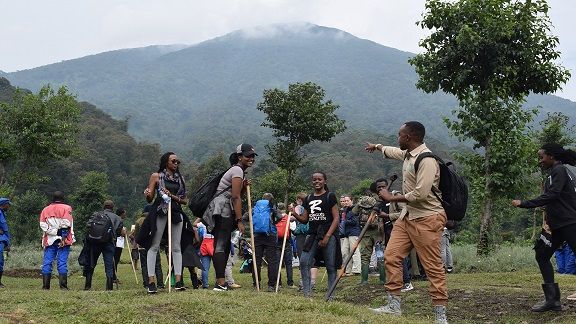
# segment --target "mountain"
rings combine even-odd
[[[407,61],[413,54],[384,46],[368,40],[358,38],[341,30],[309,24],[292,24],[267,26],[238,31],[191,46],[154,46],[108,52],[22,71],[8,73],[7,77],[15,85],[35,90],[47,82],[56,85],[66,84],[82,100],[89,101],[115,117],[129,119],[129,132],[138,138],[160,143],[163,148],[176,150],[180,155],[201,161],[215,151],[229,151],[239,142],[249,142],[259,147],[270,141],[271,132],[260,127],[265,115],[256,110],[257,103],[261,101],[263,90],[276,87],[286,89],[289,83],[312,81],[326,89],[326,98],[340,105],[339,116],[346,120],[349,128],[375,131],[386,134],[395,134],[400,124],[408,120],[420,120],[426,124],[429,135],[445,143],[454,143],[442,121],[442,116],[449,116],[458,103],[453,97],[442,93],[428,95],[415,88],[417,75]],[[549,111],[561,111],[576,121],[576,103],[553,96],[530,97],[528,106],[541,105],[542,117]]]

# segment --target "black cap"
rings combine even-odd
[[[253,146],[252,145],[243,143],[237,146],[236,151],[237,154],[241,154],[246,157],[247,157],[253,154],[257,156],[259,154],[256,154]]]

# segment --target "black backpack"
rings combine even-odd
[[[463,178],[459,175],[451,168],[448,166],[453,165],[452,162],[444,162],[441,158],[430,152],[420,153],[415,162],[415,172],[417,172],[421,160],[428,157],[433,157],[438,161],[440,170],[440,177],[439,188],[442,194],[442,199],[433,189],[433,194],[439,199],[446,213],[448,220],[457,221],[462,220],[466,213],[468,198],[468,188]]]
[[[189,200],[189,208],[192,212],[195,217],[202,217],[205,211],[209,205],[212,200],[224,192],[228,190],[231,186],[217,193],[217,189],[221,179],[228,170],[223,172],[222,172],[211,178],[206,182],[192,194]]]
[[[96,211],[90,218],[87,223],[88,232],[87,235],[88,239],[92,242],[103,243],[111,242],[113,238],[113,228],[111,219],[109,215],[104,211]]]

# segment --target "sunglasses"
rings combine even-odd
[[[180,160],[174,159],[170,161],[174,164],[179,164],[182,162]]]

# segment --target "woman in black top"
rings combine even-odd
[[[546,300],[532,307],[532,311],[539,312],[551,310],[558,311],[562,309],[558,284],[554,282],[554,271],[550,260],[555,250],[565,241],[576,252],[576,181],[575,176],[564,164],[574,165],[576,161],[576,152],[568,150],[557,144],[544,144],[538,152],[540,165],[544,170],[549,170],[549,174],[544,183],[544,192],[536,198],[524,201],[516,200],[512,201],[513,206],[523,208],[545,207],[546,223],[550,226],[551,236],[546,237],[544,233],[537,242],[535,248],[536,257],[544,282],[542,286]]]
[[[302,215],[295,214],[296,219],[302,223],[309,223],[309,229],[303,249],[300,262],[303,292],[306,297],[311,296],[311,279],[310,272],[311,268],[314,264],[317,251],[321,251],[328,275],[328,288],[332,285],[336,278],[337,264],[337,257],[341,255],[339,244],[338,231],[339,217],[337,203],[337,199],[334,193],[329,192],[326,184],[327,178],[323,172],[317,172],[312,175],[312,184],[314,189],[314,193],[306,197],[303,203],[304,211]]]
[[[149,246],[147,254],[147,265],[149,280],[148,293],[157,293],[156,283],[156,279],[162,280],[162,278],[155,278],[155,267],[156,258],[164,231],[167,225],[168,201],[171,201],[172,221],[172,249],[173,269],[176,279],[175,290],[185,290],[182,280],[182,264],[181,241],[183,233],[184,223],[188,223],[186,227],[191,228],[189,221],[182,209],[181,205],[187,204],[185,183],[178,167],[180,163],[175,153],[171,152],[167,152],[161,157],[158,171],[151,175],[148,186],[144,192],[146,198],[148,202],[153,202],[148,216],[145,221],[147,225],[147,231],[141,230],[138,238],[139,244],[145,247]]]

